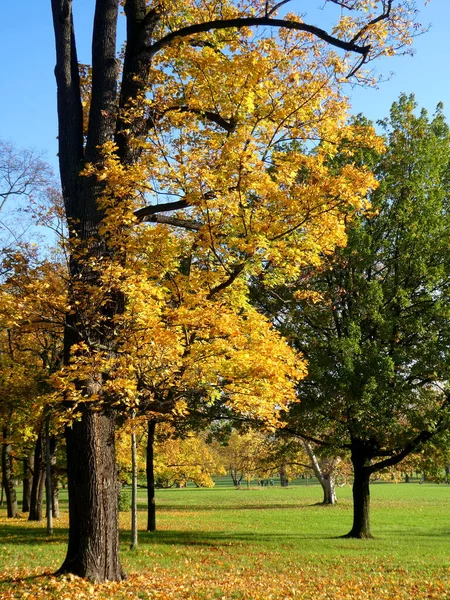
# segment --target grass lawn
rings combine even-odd
[[[173,598],[214,599],[367,599],[450,599],[450,485],[377,483],[372,486],[372,524],[373,540],[350,540],[339,538],[350,529],[352,514],[350,487],[339,489],[339,503],[335,508],[315,505],[321,498],[320,486],[271,487],[235,490],[231,488],[160,490],[157,494],[157,533],[141,531],[137,551],[128,550],[130,513],[121,513],[122,537],[122,562],[130,578],[119,584],[94,585],[74,577],[51,577],[64,558],[67,530],[67,513],[57,521],[53,538],[46,535],[44,523],[29,523],[25,518],[6,520],[4,507],[0,512],[0,598],[57,598],[61,600],[76,600],[80,598],[153,598],[163,600]],[[145,529],[146,519],[145,490],[140,490],[139,519],[141,530]]]

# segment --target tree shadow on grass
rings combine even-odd
[[[229,511],[266,510],[294,510],[310,508],[318,505],[316,504],[287,504],[283,503],[263,504],[238,504],[240,503],[226,505],[222,504],[199,505],[163,504],[157,503],[157,511],[178,512],[183,511],[202,512],[225,511]]]
[[[29,527],[9,525],[0,527],[0,538],[6,542],[14,544],[35,545],[41,545],[47,542],[52,543],[66,543],[68,536],[68,528],[55,528],[53,535],[48,535],[45,528],[41,529],[34,527]]]
[[[0,585],[3,584],[31,583],[37,580],[55,576],[55,574],[51,571],[44,571],[44,572],[27,576],[15,577],[10,576],[6,577],[0,576]]]
[[[257,544],[297,542],[300,540],[318,540],[333,539],[333,536],[304,534],[298,533],[242,533],[230,533],[226,531],[199,532],[169,530],[171,531],[140,532],[139,537],[140,543],[152,545],[163,545],[202,546],[215,548],[220,547],[226,547],[236,545],[248,545],[253,546]],[[130,534],[122,533],[124,542],[128,539]]]

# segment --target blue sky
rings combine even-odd
[[[53,73],[55,60],[50,0],[21,0],[21,2],[3,2],[0,24],[0,54],[2,58],[0,76],[0,138],[10,140],[20,147],[31,147],[45,151],[47,159],[56,169],[57,157],[56,91]],[[401,92],[414,93],[420,105],[432,112],[439,101],[444,101],[445,111],[450,120],[450,79],[449,75],[450,55],[450,0],[431,0],[430,4],[421,10],[419,20],[423,25],[431,25],[430,31],[414,40],[415,56],[386,59],[377,63],[377,71],[386,76],[393,72],[389,80],[381,83],[378,89],[357,88],[352,91],[353,112],[362,112],[371,119],[376,120],[387,116],[390,106],[398,97]],[[80,62],[90,63],[90,33],[94,0],[74,0],[74,9]],[[291,7],[303,11],[308,6],[323,6],[324,0],[295,0]],[[418,7],[423,3],[418,0]]]

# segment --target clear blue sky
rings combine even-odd
[[[57,157],[56,93],[53,72],[55,60],[50,0],[24,0],[13,2],[5,0],[2,7],[0,25],[0,54],[2,58],[0,74],[0,137],[12,141],[18,146],[40,149],[46,152],[48,161],[56,167]],[[443,101],[450,121],[450,0],[431,0],[430,4],[421,10],[419,21],[425,25],[431,24],[430,31],[414,40],[415,56],[386,59],[376,65],[378,71],[386,76],[393,72],[391,78],[376,89],[358,88],[353,91],[353,112],[362,112],[371,119],[376,120],[387,116],[390,106],[398,97],[401,92],[415,93],[419,104],[432,112],[439,101]],[[80,62],[90,63],[90,32],[94,0],[73,0]],[[324,0],[294,0],[291,8],[304,12],[308,6],[315,8],[324,4]],[[418,0],[418,7],[423,3]]]

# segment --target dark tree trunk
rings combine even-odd
[[[29,521],[42,521],[42,507],[45,482],[45,464],[43,458],[42,436],[42,432],[40,432],[36,441],[33,461],[34,467],[30,499]]]
[[[363,450],[362,444],[354,443],[352,445],[351,458],[354,471],[353,494],[353,521],[352,530],[344,537],[361,539],[368,538],[372,538],[370,527],[370,479],[371,471],[369,467],[369,459]]]
[[[154,420],[148,420],[148,436],[146,462],[147,486],[148,510],[148,514],[147,531],[156,531],[156,516],[155,493],[154,461],[154,443],[156,423]]]
[[[32,476],[34,465],[34,454],[30,454],[28,457],[23,460],[23,493],[22,508],[22,512],[29,512],[30,508],[30,504],[32,481]]]
[[[69,504],[69,542],[67,555],[58,573],[72,573],[95,581],[118,580],[123,579],[124,575],[119,560],[118,508],[118,488],[115,453],[115,416],[113,412],[93,411],[83,405],[81,420],[73,423],[66,431]]]
[[[13,471],[13,467],[12,446],[8,440],[9,432],[7,427],[3,427],[2,459],[2,482],[5,492],[7,511],[7,518],[16,518],[18,514],[18,508]]]

